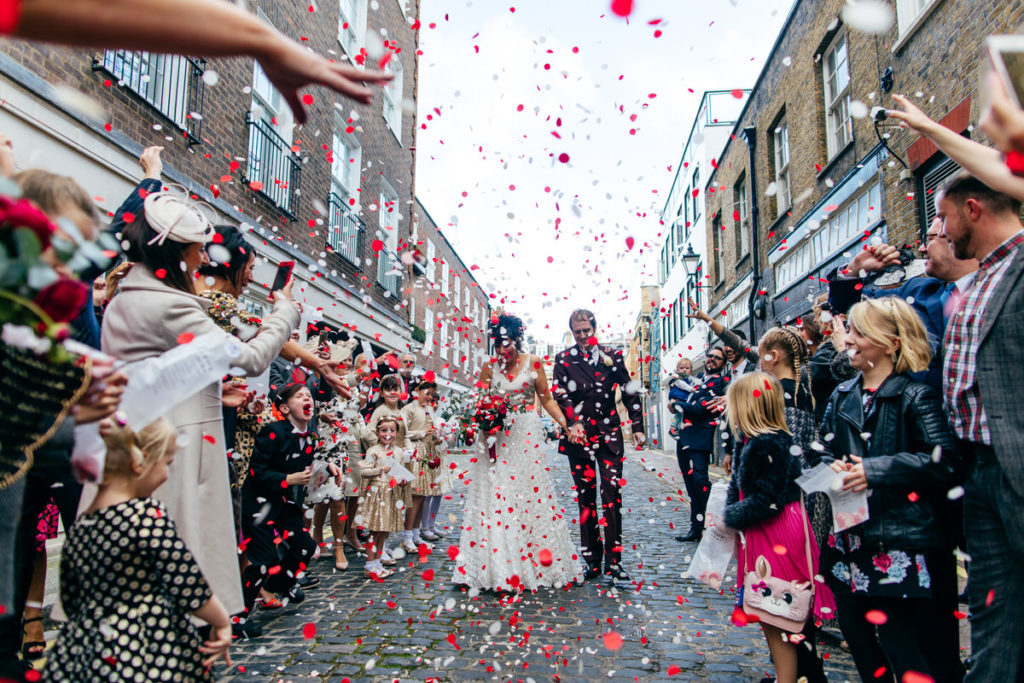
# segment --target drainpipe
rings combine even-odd
[[[742,136],[748,147],[749,153],[749,163],[748,170],[750,190],[752,281],[750,294],[748,298],[748,319],[750,344],[756,344],[758,339],[755,329],[755,303],[759,294],[761,277],[759,251],[759,215],[758,194],[756,186],[756,146],[757,128],[752,126],[743,129]]]

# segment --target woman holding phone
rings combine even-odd
[[[143,209],[123,231],[123,239],[128,243],[127,256],[135,264],[122,282],[121,291],[105,312],[102,333],[102,350],[129,363],[153,357],[208,332],[230,337],[207,313],[212,301],[197,294],[194,273],[209,262],[205,248],[216,232],[200,206],[181,194],[159,191],[146,196]],[[231,614],[241,613],[243,606],[226,457],[220,382],[215,382],[194,397],[174,407],[166,416],[179,432],[179,450],[171,465],[168,480],[155,491],[153,496],[164,503],[213,590]],[[291,298],[291,282],[275,293],[273,312],[263,319],[259,332],[244,343],[233,365],[251,376],[265,371],[299,322],[299,313]]]

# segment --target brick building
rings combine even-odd
[[[709,264],[710,304],[705,310],[754,339],[775,321],[787,322],[807,312],[828,271],[848,261],[850,253],[874,237],[900,245],[918,243],[934,213],[932,192],[956,167],[915,134],[884,125],[879,129],[892,151],[879,142],[869,111],[875,106],[893,107],[886,81],[891,77],[892,91],[909,95],[926,113],[964,135],[977,135],[970,124],[980,116],[978,68],[986,35],[1017,31],[1024,16],[1024,5],[1003,0],[892,0],[895,21],[887,34],[872,37],[846,26],[840,16],[844,0],[796,0],[706,187],[707,241],[714,256]],[[756,244],[756,259],[743,258],[744,244]]]
[[[656,285],[643,285],[641,289],[641,304],[628,345],[625,361],[626,367],[633,379],[640,382],[647,434],[648,439],[655,442],[660,440],[658,432],[659,421],[656,407],[658,403],[658,383],[651,371],[657,367],[652,358],[660,352],[652,344],[653,330],[659,323],[660,288]]]
[[[488,326],[491,314],[488,294],[481,287],[472,273],[445,237],[423,205],[417,198],[413,215],[413,242],[423,257],[424,275],[414,278],[406,294],[409,319],[413,326],[414,348],[420,366],[435,373],[439,387],[461,393],[471,389],[488,354]]]
[[[290,110],[251,58],[215,59],[156,55],[142,52],[82,50],[13,41],[0,44],[0,130],[12,138],[22,168],[41,167],[76,178],[106,211],[113,212],[142,176],[136,158],[146,145],[163,145],[164,182],[181,184],[216,209],[219,220],[246,228],[261,254],[246,300],[259,313],[264,307],[266,287],[279,260],[296,260],[296,299],[305,302],[305,317],[350,329],[382,349],[405,349],[412,337],[400,294],[410,272],[399,265],[398,251],[408,242],[415,185],[415,98],[418,68],[415,0],[342,0],[311,5],[262,1],[249,3],[249,9],[290,37],[330,58],[386,68],[397,75],[392,85],[376,95],[372,106],[357,106],[320,87],[307,90],[308,124],[294,127]]]

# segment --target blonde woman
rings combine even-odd
[[[805,584],[814,588],[814,614],[806,614],[802,632],[806,646],[799,646],[780,625],[772,625],[762,616],[761,627],[776,668],[776,681],[794,683],[801,677],[809,681],[825,681],[822,665],[814,650],[814,617],[829,616],[833,607],[829,595],[814,578],[818,573],[818,544],[811,543],[812,533],[796,479],[800,473],[800,460],[791,454],[793,440],[786,425],[784,389],[777,379],[763,372],[753,372],[734,379],[728,391],[728,422],[733,435],[740,440],[734,475],[730,481],[724,519],[728,526],[742,532],[738,550],[737,589],[744,589],[746,573],[760,571],[763,559],[769,568],[769,575],[777,579]],[[740,607],[747,603],[744,595]]]
[[[823,552],[822,571],[836,595],[839,623],[863,680],[902,680],[909,670],[938,679],[960,668],[955,647],[950,654],[931,646],[955,621],[951,606],[947,616],[939,617],[932,604],[956,604],[956,580],[949,536],[954,532],[946,526],[949,490],[961,482],[959,455],[939,396],[931,387],[911,379],[907,374],[927,369],[931,354],[926,331],[915,311],[903,299],[888,297],[860,302],[850,310],[846,347],[858,375],[840,385],[830,399],[820,431],[834,470],[844,473],[844,489],[856,492],[868,490],[868,520],[843,532],[830,534]],[[883,625],[869,620],[869,612],[886,615]]]

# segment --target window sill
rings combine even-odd
[[[851,140],[841,149],[824,165],[822,169],[817,175],[817,180],[820,181],[829,175],[841,158],[845,156],[850,150],[854,148],[855,142],[852,137]]]
[[[924,8],[904,31],[902,31],[891,49],[892,54],[898,54],[911,39],[918,30],[930,17],[935,10],[944,0],[932,0],[928,6]]]
[[[743,268],[750,266],[750,252],[748,251],[738,258],[737,262],[735,266],[734,270],[737,274],[741,272]]]

